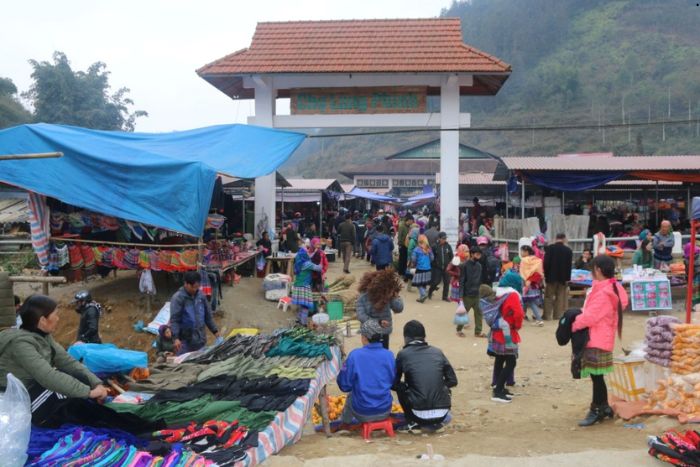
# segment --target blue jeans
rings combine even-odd
[[[541,321],[542,319],[542,310],[535,300],[531,302],[529,302],[525,303],[525,311],[527,311],[527,307],[531,309],[533,314],[536,321]]]
[[[426,296],[427,295],[426,288],[425,286],[419,286],[417,287],[419,294],[420,298],[422,298]]]

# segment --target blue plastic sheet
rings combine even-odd
[[[203,230],[217,172],[243,178],[252,178],[272,173],[289,158],[306,136],[299,133],[242,125],[223,125],[171,133],[135,133],[100,131],[62,125],[32,124],[0,130],[0,154],[16,154],[62,152],[63,158],[1,161],[0,181],[74,205],[101,213],[200,237]]]
[[[522,174],[528,182],[532,183],[540,187],[567,192],[574,192],[583,191],[596,188],[618,179],[627,174],[627,172],[593,172],[581,171],[565,172],[553,171],[535,172],[523,171]]]
[[[148,358],[145,352],[117,348],[114,344],[75,344],[68,348],[68,353],[77,360],[81,361],[88,369],[94,373],[109,374],[121,374],[130,372],[133,368],[147,368],[148,364]]]
[[[700,197],[694,197],[692,201],[692,216],[693,220],[700,220]]]

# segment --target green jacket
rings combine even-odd
[[[644,261],[643,255],[643,251],[641,249],[637,249],[633,254],[632,265],[639,265],[645,268],[653,268],[653,256],[651,252],[649,253],[649,257],[647,261]]]
[[[21,329],[8,329],[0,332],[0,388],[4,389],[7,384],[6,374],[11,373],[21,381],[27,389],[36,385],[68,397],[87,398],[91,389],[100,384],[101,380],[80,363],[74,359],[49,335],[43,336],[37,333]]]
[[[398,232],[397,241],[399,246],[405,246],[405,241],[406,237],[408,234],[410,229],[408,225],[407,226],[405,220],[402,219],[400,222]]]

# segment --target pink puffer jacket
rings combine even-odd
[[[618,297],[612,287],[616,287],[624,311],[628,304],[628,296],[624,288],[613,279],[599,281],[594,281],[590,292],[584,304],[582,312],[573,323],[572,331],[577,331],[585,328],[589,328],[589,341],[586,348],[595,348],[607,351],[613,351],[618,322]]]

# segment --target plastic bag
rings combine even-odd
[[[469,315],[465,313],[461,314],[460,313],[456,313],[453,320],[453,324],[458,325],[465,326],[469,324]]]
[[[27,451],[31,430],[31,414],[29,394],[21,381],[16,378],[11,374],[7,374],[7,387],[5,393],[0,396],[0,459],[2,459],[2,465],[10,467],[23,466],[27,459]]]
[[[456,314],[466,314],[467,312],[467,311],[462,300],[461,301],[460,299],[459,304],[456,310]]]
[[[68,348],[68,353],[77,360],[82,361],[87,368],[94,373],[127,373],[134,368],[148,368],[148,358],[145,352],[136,351],[117,348],[114,344],[75,344]]]

